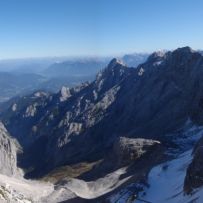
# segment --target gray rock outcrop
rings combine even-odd
[[[2,174],[10,176],[14,176],[18,174],[19,172],[17,168],[17,151],[19,150],[19,146],[16,140],[12,139],[9,135],[3,124],[0,121],[0,174]]]
[[[203,186],[203,136],[198,142],[194,149],[193,154],[193,159],[187,170],[187,171],[184,184],[184,190],[186,193],[190,193],[195,189],[199,188],[199,187]]]
[[[115,142],[113,147],[113,151],[115,155],[115,161],[116,159],[119,163],[119,165],[127,165],[132,163],[136,160],[143,156],[145,153],[149,152],[151,148],[161,144],[159,141],[145,139],[137,138],[133,138],[119,137]]]

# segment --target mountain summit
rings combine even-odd
[[[202,79],[203,75],[203,56],[187,47],[183,47],[172,52],[160,53],[153,53],[145,63],[141,64],[135,68],[129,68],[117,59],[113,59],[108,66],[99,72],[95,80],[70,89],[63,87],[59,93],[55,94],[32,94],[16,100],[8,109],[1,114],[1,118],[7,129],[20,143],[23,147],[25,153],[21,155],[19,162],[20,166],[26,169],[31,169],[26,175],[26,177],[40,177],[50,172],[56,168],[64,166],[73,166],[83,163],[93,163],[98,166],[84,174],[80,174],[82,178],[90,180],[115,171],[120,167],[129,166],[132,162],[138,164],[140,159],[147,165],[147,170],[162,159],[163,151],[171,153],[175,151],[182,152],[191,146],[191,140],[186,139],[187,129],[193,128],[194,126],[203,124],[203,95],[202,91],[203,85]],[[150,148],[145,151],[146,144],[150,142]],[[119,161],[114,165],[112,160]],[[129,159],[123,158],[133,155]],[[138,153],[140,148],[143,153]],[[141,158],[145,155],[145,159]],[[72,184],[76,184],[73,180]]]

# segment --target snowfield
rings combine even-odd
[[[178,158],[173,160],[159,165],[153,168],[149,174],[148,179],[148,186],[144,186],[143,184],[136,183],[131,185],[131,189],[129,188],[124,189],[118,193],[115,194],[110,197],[109,200],[112,203],[141,203],[145,202],[154,203],[203,203],[203,188],[197,189],[199,190],[194,191],[192,195],[185,195],[183,189],[184,180],[186,173],[187,168],[190,163],[192,159],[191,150],[190,150],[180,155]],[[136,197],[135,195],[135,188],[139,188],[137,187],[144,188],[144,191],[140,192]]]
[[[192,158],[191,154],[191,150],[189,150],[178,157],[178,158],[167,163],[167,162],[158,166],[154,167],[149,174],[148,182],[149,184],[149,188],[146,188],[145,191],[140,194],[139,195],[140,198],[153,203],[191,203],[194,199],[196,203],[202,203],[203,201],[203,188],[199,188],[201,189],[195,191],[193,195],[189,196],[184,194],[183,189],[184,180],[187,168],[190,163]],[[135,202],[138,203],[143,203],[143,201],[136,200]]]
[[[172,148],[167,150],[165,153],[173,157],[173,160],[169,161],[157,166],[153,167],[150,172],[148,176],[148,183],[149,187],[144,185],[143,183],[134,183],[114,194],[109,197],[109,201],[112,203],[127,203],[125,202],[134,203],[141,203],[145,202],[137,199],[145,200],[151,203],[192,203],[191,200],[196,200],[195,203],[203,203],[203,188],[198,189],[190,196],[185,195],[183,191],[183,186],[187,168],[193,158],[191,154],[193,148],[195,143],[201,138],[203,131],[203,127],[195,125],[189,118],[181,128],[172,134],[167,135],[169,139],[173,139],[178,146],[178,149],[174,149]],[[137,189],[144,190],[144,191],[139,193],[137,197],[134,195],[137,194]]]

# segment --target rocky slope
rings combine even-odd
[[[128,182],[131,182],[134,176],[132,172],[129,174],[129,164],[139,165],[139,160],[146,155],[149,156],[153,153],[158,154],[160,153],[159,148],[160,143],[156,141],[141,139],[135,139],[121,138],[115,142],[115,149],[113,149],[114,154],[114,163],[116,163],[120,166],[118,168],[100,178],[98,178],[93,181],[86,181],[81,179],[66,177],[54,184],[48,182],[25,180],[18,172],[16,162],[17,146],[13,139],[9,137],[5,128],[2,123],[0,126],[1,132],[1,137],[0,164],[0,202],[15,202],[24,203],[39,202],[43,203],[48,202],[62,202],[68,200],[72,201],[72,199],[79,200],[84,202],[87,199],[98,202],[103,201],[106,199],[105,195],[120,187]],[[116,158],[125,158],[118,153],[118,150],[127,157],[131,156],[127,163],[120,165]],[[149,163],[147,167],[151,167]]]
[[[203,95],[202,91],[203,85],[202,79],[203,75],[203,56],[188,47],[184,47],[171,52],[156,52],[151,55],[146,62],[134,68],[130,68],[117,59],[113,59],[106,68],[99,72],[92,83],[87,82],[73,88],[62,87],[58,93],[52,94],[41,91],[12,100],[9,107],[1,113],[0,117],[11,135],[19,141],[23,148],[24,152],[18,156],[18,165],[26,170],[26,177],[40,177],[46,174],[54,174],[53,169],[64,170],[67,166],[72,169],[77,168],[77,175],[73,174],[73,179],[66,179],[70,174],[63,175],[64,180],[57,182],[55,186],[64,196],[65,201],[68,195],[77,202],[77,197],[101,201],[123,188],[138,181],[146,182],[146,175],[153,166],[163,160],[163,156],[174,157],[190,149],[196,140],[200,138],[202,132],[203,116]],[[187,192],[194,188],[201,186],[202,159],[201,140],[194,151],[194,159],[188,169],[185,182],[185,191]],[[188,155],[183,164],[173,168],[176,173],[184,165],[188,165],[190,160]],[[181,192],[182,192],[186,167],[181,175]],[[57,198],[59,193],[55,189],[49,198]],[[3,157],[7,158],[3,150]],[[200,177],[198,181],[193,178]],[[153,173],[157,177],[159,173]]]
[[[109,65],[97,75],[96,79],[91,83],[85,83],[81,86],[69,89],[63,89],[57,94],[46,94],[48,93],[30,95],[22,98],[17,101],[5,112],[0,116],[11,134],[18,139],[25,149],[26,154],[23,158],[27,168],[35,168],[36,171],[49,170],[54,167],[69,164],[74,164],[83,161],[92,161],[102,159],[118,137],[148,138],[159,140],[165,145],[172,143],[176,136],[168,138],[167,135],[173,132],[184,125],[189,118],[195,123],[201,124],[203,122],[202,93],[203,57],[199,53],[192,50],[188,47],[184,47],[171,52],[157,52],[151,55],[145,63],[140,65],[135,69],[126,67],[123,63],[115,59],[111,61]]]

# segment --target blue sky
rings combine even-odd
[[[87,55],[101,56],[116,55],[124,53],[139,52],[150,52],[159,49],[175,49],[175,48],[188,45],[196,49],[203,49],[203,0],[0,0],[0,58],[16,58],[31,57],[54,56],[89,56]]]

